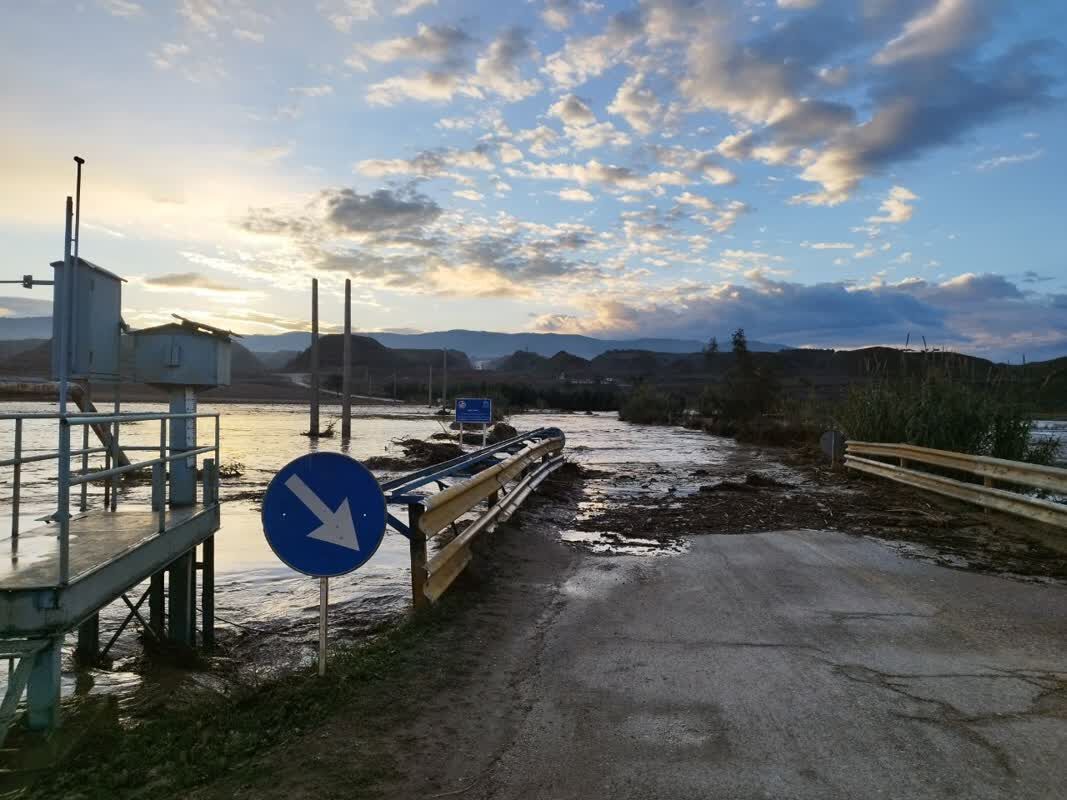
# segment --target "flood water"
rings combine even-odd
[[[225,651],[242,662],[242,670],[264,677],[309,663],[316,653],[318,581],[290,570],[273,555],[262,534],[258,498],[276,471],[290,460],[313,449],[340,450],[360,460],[395,450],[394,441],[410,437],[425,438],[444,429],[442,421],[420,406],[389,405],[353,406],[352,440],[344,445],[339,438],[312,440],[302,434],[309,425],[306,405],[214,405],[202,403],[199,411],[221,413],[221,466],[240,470],[240,475],[221,479],[222,525],[216,536],[216,626]],[[678,474],[670,465],[723,463],[736,447],[733,442],[678,428],[638,426],[620,422],[614,412],[596,414],[538,413],[515,415],[509,420],[519,431],[554,425],[566,433],[569,458],[624,479],[588,481],[580,513],[593,514],[620,494],[663,493],[671,486],[679,489]],[[352,638],[404,613],[410,604],[408,540],[389,529],[377,554],[359,571],[330,581],[331,627],[334,641]],[[109,692],[131,713],[146,700],[145,679],[139,667],[141,647],[132,624],[110,651],[115,660],[110,669],[65,673],[64,694]],[[55,535],[38,520],[55,511],[55,461],[47,461],[23,466],[20,524],[23,535]],[[53,421],[26,421],[23,434],[23,453],[56,451],[56,429]],[[159,446],[159,422],[123,424],[122,445]],[[0,540],[10,537],[12,470],[0,470]],[[151,487],[141,484],[121,489],[118,508],[147,508]],[[101,612],[101,641],[106,642],[125,616],[126,608],[119,600]],[[0,413],[54,411],[54,405],[0,403]],[[13,452],[13,423],[0,421],[0,454]],[[198,421],[198,443],[213,441],[213,420]],[[164,411],[162,404],[127,404],[122,411]],[[102,504],[102,487],[93,486],[88,507]],[[336,416],[337,408],[323,407],[323,425]],[[68,636],[65,666],[69,668],[74,635]],[[145,586],[130,591],[131,598],[139,598]],[[102,467],[102,456],[91,461],[90,467]]]
[[[444,423],[421,406],[369,405],[353,407],[352,440],[344,444],[337,438],[314,440],[302,435],[309,425],[306,405],[201,404],[200,411],[221,413],[221,465],[240,473],[221,479],[222,525],[216,536],[216,629],[226,657],[239,664],[228,679],[268,676],[310,663],[317,650],[318,580],[294,572],[276,559],[262,535],[258,499],[275,472],[290,460],[313,449],[340,450],[360,460],[396,450],[395,441],[410,437],[425,438],[444,429]],[[624,501],[640,511],[642,496],[694,491],[700,482],[691,467],[740,466],[752,453],[732,441],[678,428],[632,425],[611,414],[532,413],[513,416],[510,421],[519,431],[554,425],[566,433],[568,458],[603,474],[584,483],[579,519],[595,516],[610,504]],[[390,530],[372,560],[357,572],[330,580],[330,606],[332,641],[351,639],[402,615],[410,605],[408,540]],[[141,668],[142,649],[133,624],[114,645],[112,667],[75,673],[70,667],[74,636],[67,636],[64,695],[109,693],[129,715],[174,689],[214,680],[212,674]],[[23,466],[20,524],[23,535],[55,535],[39,520],[55,511],[55,461],[47,461]],[[600,552],[660,555],[663,546],[636,537],[621,542],[615,532],[562,531],[563,540]],[[23,454],[56,450],[55,422],[26,421],[23,436]],[[10,537],[12,476],[10,468],[0,470],[0,543],[7,544]],[[123,424],[122,444],[159,446],[159,422]],[[101,612],[101,640],[106,643],[126,615],[125,605],[118,601]],[[151,487],[140,484],[121,489],[119,508],[147,508]],[[1067,421],[1046,421],[1038,423],[1034,437],[1056,436],[1067,443]],[[52,404],[0,403],[0,413],[54,411]],[[13,451],[13,423],[0,420],[0,458]],[[198,442],[213,441],[213,420],[199,421]],[[163,404],[127,404],[122,411],[165,411]],[[88,507],[102,503],[102,488],[93,486]],[[323,425],[338,415],[337,407],[323,408]],[[94,458],[90,467],[102,467],[102,458]],[[139,598],[145,586],[129,592]],[[794,483],[799,476],[781,475]],[[7,673],[0,668],[0,685]]]

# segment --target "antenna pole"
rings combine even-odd
[[[77,263],[79,251],[80,237],[80,199],[82,175],[82,167],[85,162],[84,158],[75,155],[73,160],[77,163],[76,172],[75,215],[74,218],[74,229],[73,238],[74,248],[73,252],[75,263]]]

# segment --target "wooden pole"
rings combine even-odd
[[[433,396],[432,392],[433,376],[433,368],[431,363],[429,366],[428,393],[428,407],[433,407]]]
[[[345,279],[344,318],[343,366],[342,375],[342,439],[350,439],[351,431],[351,298],[351,279]]]
[[[442,406],[447,408],[447,348],[443,348],[443,366],[442,389]]]
[[[312,325],[310,363],[311,375],[311,391],[310,424],[309,435],[313,437],[319,436],[320,430],[319,400],[320,388],[319,363],[318,322],[318,279],[312,279]]]

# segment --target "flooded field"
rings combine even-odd
[[[222,479],[222,526],[216,537],[216,610],[218,635],[227,653],[242,662],[241,673],[264,677],[308,662],[315,655],[318,583],[283,566],[265,543],[260,523],[258,498],[277,469],[295,457],[314,449],[339,450],[360,459],[394,452],[394,440],[412,437],[425,438],[444,429],[442,421],[420,406],[354,406],[353,438],[345,444],[339,438],[312,440],[302,435],[308,424],[306,405],[218,405],[203,403],[201,412],[221,412],[221,463],[231,476]],[[736,448],[733,442],[675,428],[636,426],[619,421],[614,413],[586,414],[539,413],[513,416],[510,422],[520,430],[556,425],[567,433],[569,458],[605,475],[587,482],[582,515],[594,515],[620,496],[694,490],[699,479],[686,480],[683,465],[724,462]],[[408,540],[390,530],[374,558],[358,572],[331,581],[331,627],[339,640],[373,628],[404,612],[409,604]],[[113,668],[66,675],[63,692],[115,693],[131,713],[145,698],[138,639],[131,625],[112,649]],[[20,527],[24,533],[42,525],[41,518],[54,512],[54,460],[23,467]],[[27,421],[23,437],[24,453],[55,451],[55,423]],[[158,422],[124,424],[121,441],[128,446],[158,444]],[[11,470],[0,471],[0,537],[9,537],[11,518]],[[125,606],[118,601],[101,613],[101,638],[106,642],[125,616]],[[150,488],[142,484],[122,488],[118,507],[147,506]],[[584,544],[627,552],[642,552],[642,541],[621,543],[608,537]],[[47,404],[0,403],[0,413],[54,410]],[[0,453],[12,452],[13,423],[0,423]],[[212,440],[213,421],[199,422],[198,441]],[[163,405],[128,404],[123,411],[164,411]],[[101,489],[93,486],[89,507],[102,503]],[[576,542],[589,535],[573,531],[564,536]],[[327,423],[337,412],[327,406],[322,419]],[[74,636],[68,637],[67,664],[74,642]]]

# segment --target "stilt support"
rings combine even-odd
[[[56,637],[32,656],[33,660],[27,688],[27,725],[30,730],[40,731],[57,727],[59,723],[60,709],[61,653],[62,638]]]
[[[194,591],[194,574],[193,553],[189,552],[175,560],[169,567],[169,609],[169,637],[172,642],[189,647],[194,645],[193,628],[195,616],[194,611],[195,596]]]
[[[99,613],[94,613],[78,626],[78,639],[74,654],[74,658],[77,665],[83,667],[95,666],[99,659],[100,651],[99,620]]]

